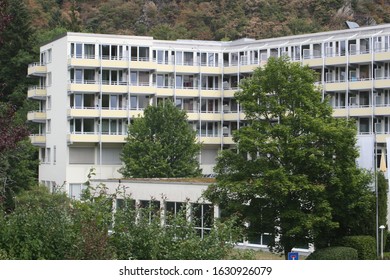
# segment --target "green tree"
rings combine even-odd
[[[249,222],[249,233],[268,232],[280,237],[279,243],[271,244],[286,254],[295,246],[299,246],[308,242],[327,243],[337,234],[346,235],[358,230],[372,213],[372,194],[368,188],[370,177],[356,166],[355,160],[358,155],[355,145],[356,127],[352,121],[332,118],[332,109],[326,100],[322,100],[320,92],[314,85],[316,78],[315,72],[296,63],[289,62],[287,58],[269,59],[266,67],[256,69],[252,77],[243,81],[240,86],[242,90],[235,95],[246,115],[247,125],[241,128],[234,136],[237,150],[224,150],[218,158],[216,168],[217,184],[209,189],[207,195],[212,201],[243,215],[243,220]],[[356,220],[350,223],[346,215]]]
[[[200,175],[199,163],[197,157],[200,150],[200,144],[196,143],[196,132],[188,125],[186,113],[180,110],[170,101],[147,107],[144,112],[144,116],[134,119],[132,124],[129,125],[127,141],[122,151],[121,158],[125,165],[120,171],[124,177],[149,178],[164,177],[168,178],[187,177],[194,177]]]

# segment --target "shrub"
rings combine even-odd
[[[358,259],[361,260],[370,260],[377,259],[376,246],[376,241],[374,237],[370,236],[348,236],[344,237],[340,240],[338,245],[347,247],[351,247],[357,250],[358,252]]]
[[[384,258],[382,259],[386,260],[390,260],[390,252],[385,252],[384,254]]]
[[[307,257],[306,260],[357,260],[358,258],[358,253],[356,249],[349,247],[328,247],[326,248],[318,249]]]
[[[388,231],[387,233],[386,231],[386,235],[385,248],[385,252],[390,252],[390,231]]]

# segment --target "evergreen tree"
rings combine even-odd
[[[126,177],[150,178],[167,177],[171,178],[180,177],[194,177],[200,175],[199,163],[197,159],[200,149],[200,144],[196,143],[196,132],[188,125],[186,113],[176,108],[172,102],[159,103],[156,107],[152,106],[147,107],[144,111],[144,116],[134,119],[133,123],[129,125],[127,141],[122,152],[121,159],[125,165],[120,172]]]

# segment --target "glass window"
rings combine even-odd
[[[82,44],[76,43],[76,58],[82,58]]]
[[[77,109],[81,109],[82,107],[82,95],[80,94],[75,94],[75,108]]]
[[[130,79],[131,85],[137,85],[137,79],[138,73],[136,72],[131,72],[130,75]]]
[[[176,88],[182,88],[183,84],[183,77],[181,76],[176,76]]]
[[[110,105],[111,109],[118,109],[118,96],[116,95],[111,95],[110,98],[110,103],[111,103]]]
[[[95,57],[95,45],[93,44],[85,44],[84,47],[84,58],[89,59],[94,59]]]
[[[94,132],[94,119],[84,119],[84,133],[90,133]]]
[[[137,109],[137,97],[135,96],[130,96],[130,108],[133,109]]]

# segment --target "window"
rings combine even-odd
[[[53,163],[56,164],[56,145],[54,145],[53,150]]]
[[[47,103],[46,101],[47,110],[51,110],[51,96],[47,96]]]
[[[80,183],[78,184],[69,184],[69,197],[75,199],[79,200],[81,197],[82,191],[87,187],[84,184]]]
[[[95,57],[95,45],[93,44],[85,44],[84,47],[84,58],[87,59],[94,59]]]
[[[181,214],[185,217],[186,217],[187,211],[186,203],[182,202],[166,202],[165,211],[165,223],[169,225],[172,218],[174,218]]]
[[[46,162],[49,163],[50,163],[51,159],[51,148],[47,148],[46,151]]]
[[[195,227],[198,233],[202,238],[210,232],[213,225],[214,219],[214,209],[212,205],[210,204],[201,204],[195,203],[191,205],[192,211],[192,213],[191,218],[192,218],[195,225]]]
[[[51,121],[49,118],[46,122],[46,133],[51,133]]]
[[[146,219],[150,222],[155,218],[159,216],[160,214],[160,203],[159,201],[151,200],[140,200],[139,209],[139,214],[140,218],[145,219]]]
[[[52,84],[52,74],[53,73],[49,72],[47,74],[47,80],[46,78],[47,86],[51,86]]]
[[[46,161],[46,150],[45,148],[41,148],[40,151],[40,159],[41,163],[45,163]]]
[[[69,147],[69,164],[95,164],[95,149],[92,147]]]
[[[94,119],[71,119],[70,122],[70,133],[83,134],[93,134],[95,131],[95,123]]]
[[[116,119],[103,119],[102,122],[102,134],[111,135],[121,135],[122,133],[122,120]]]

